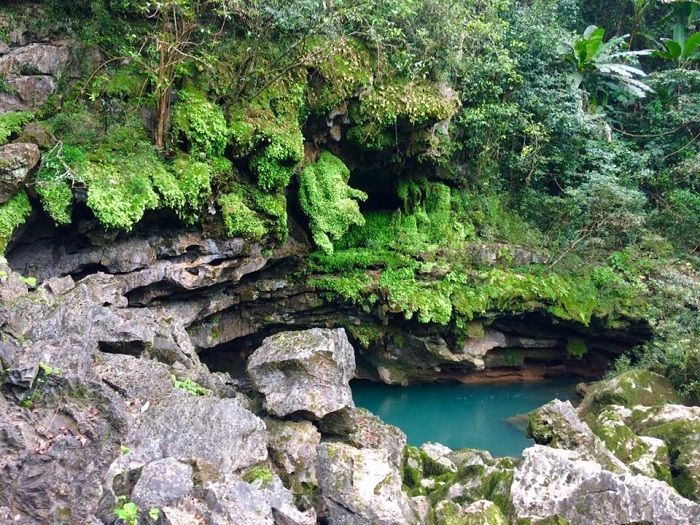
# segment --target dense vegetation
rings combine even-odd
[[[71,223],[77,193],[87,194],[87,206],[104,227],[128,230],[151,210],[168,208],[184,223],[201,224],[214,233],[280,243],[288,237],[287,212],[299,207],[317,250],[309,260],[309,282],[340,299],[469,332],[471,319],[497,310],[519,312],[544,308],[558,318],[588,325],[593,318],[612,327],[643,319],[655,328],[655,339],[618,363],[618,367],[642,366],[665,372],[688,394],[700,395],[699,303],[696,250],[700,241],[700,32],[700,2],[648,0],[593,1],[571,0],[384,0],[380,1],[184,0],[141,2],[126,0],[45,1],[46,17],[31,16],[18,2],[5,7],[6,15],[38,32],[68,35],[82,43],[80,80],[64,79],[59,91],[37,111],[0,115],[0,144],[15,139],[29,121],[41,122],[59,141],[44,153],[31,201],[60,225]],[[28,196],[22,192],[0,208],[0,243],[4,246],[28,213]],[[518,267],[514,245],[538,254],[544,263]],[[496,264],[486,264],[469,248],[486,244],[497,246]]]

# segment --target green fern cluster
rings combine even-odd
[[[364,225],[364,219],[359,209],[358,201],[366,200],[367,196],[364,192],[351,188],[347,183],[349,179],[350,172],[340,159],[328,152],[323,152],[316,163],[308,165],[301,173],[299,193],[300,203],[303,210],[309,218],[311,231],[315,244],[323,251],[329,253],[333,252],[332,240],[339,239],[348,229],[352,225]]]
[[[174,135],[182,134],[189,141],[192,153],[200,153],[206,156],[221,156],[229,140],[229,131],[224,113],[221,107],[209,101],[203,93],[191,91],[182,91],[180,95],[181,99],[173,108],[172,124]]]
[[[26,221],[32,210],[28,197],[25,191],[20,191],[14,195],[7,201],[0,205],[0,254],[2,254],[10,240],[15,229]]]
[[[13,112],[2,115],[0,115],[0,145],[4,145],[12,135],[20,132],[25,125],[34,119],[33,113],[29,111],[21,111],[17,112]]]

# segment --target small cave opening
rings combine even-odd
[[[247,363],[249,356],[262,344],[262,340],[273,333],[269,331],[265,330],[245,336],[239,337],[212,347],[202,349],[198,349],[198,355],[201,362],[212,372],[220,372],[229,374],[233,379],[238,381],[239,385],[244,388],[249,382],[247,374]]]
[[[362,212],[373,211],[383,211],[388,210],[393,211],[402,208],[403,203],[397,193],[395,180],[385,174],[380,172],[357,169],[351,173],[350,179],[348,183],[351,187],[365,192],[368,197],[365,201],[360,202],[360,208]]]

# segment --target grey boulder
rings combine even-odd
[[[299,411],[319,420],[329,413],[348,407],[354,407],[349,381],[353,377],[355,370],[354,351],[343,329],[314,329],[296,332],[283,332],[266,338],[263,343],[249,358],[248,373],[256,389],[265,395],[265,403],[267,412],[280,418]]]

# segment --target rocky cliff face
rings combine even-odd
[[[353,405],[348,382],[354,375],[400,384],[439,380],[482,381],[527,380],[562,374],[598,375],[613,357],[649,336],[643,324],[618,330],[559,321],[543,311],[521,315],[488,312],[465,329],[408,320],[398,310],[380,302],[374,309],[332,300],[315,286],[305,258],[310,246],[302,227],[291,226],[292,236],[281,246],[220,237],[211,231],[180,226],[173,211],[163,209],[146,216],[129,232],[104,229],[87,209],[85,188],[71,188],[72,225],[58,228],[37,210],[20,229],[0,239],[8,264],[0,257],[0,408],[5,416],[0,423],[0,522],[23,524],[313,524],[628,523],[691,524],[699,521],[698,413],[695,409],[658,401],[679,402],[638,377],[596,387],[580,410],[555,402],[532,415],[530,431],[539,443],[518,459],[495,459],[481,451],[453,451],[436,444],[407,448],[404,433]],[[0,115],[49,107],[78,61],[100,61],[82,48],[80,60],[69,42],[54,36],[49,23],[39,31],[0,17],[11,46],[0,42]],[[9,131],[13,143],[0,147],[0,205],[19,193],[37,201],[34,177],[42,153],[57,141],[37,122]],[[516,265],[539,264],[545,260],[532,250],[476,243],[467,256],[484,264],[496,264],[504,248]],[[310,141],[340,140],[350,119],[345,102],[330,112]],[[416,131],[422,133],[447,135],[447,120]],[[426,280],[443,278],[438,268],[420,274]],[[40,6],[31,3],[27,16],[42,16]],[[633,395],[639,391],[656,393],[648,399]],[[456,93],[443,93],[452,106]]]
[[[454,327],[407,321],[402,315],[383,312],[380,308],[368,312],[350,303],[337,303],[308,283],[314,278],[307,271],[304,256],[310,247],[300,229],[281,247],[274,248],[237,239],[215,239],[196,229],[172,228],[169,216],[154,215],[129,234],[105,231],[90,219],[59,229],[39,217],[15,242],[6,255],[11,267],[21,275],[34,277],[43,288],[56,287],[59,281],[77,281],[98,272],[111,275],[122,298],[122,311],[127,316],[151,313],[178,320],[179,330],[187,332],[187,346],[216,370],[227,371],[246,358],[264,337],[282,330],[345,327],[357,351],[358,375],[390,383],[404,384],[435,380],[490,381],[536,380],[546,376],[575,375],[594,378],[607,368],[611,358],[648,337],[644,325],[617,330],[558,322],[542,312],[520,316],[498,313],[474,320],[468,338],[457,337]],[[140,342],[136,335],[128,344],[143,347],[154,344],[150,335]],[[571,354],[571,341],[583,341],[583,353]],[[371,334],[371,342],[363,344],[363,334]]]
[[[194,231],[136,231],[131,235],[110,237],[86,224],[60,244],[38,224],[8,253],[12,268],[4,264],[1,314],[3,385],[0,400],[7,417],[2,424],[3,481],[0,504],[3,519],[21,523],[113,523],[116,513],[138,512],[143,522],[268,523],[432,523],[469,523],[472,518],[503,524],[559,516],[571,523],[696,523],[699,506],[673,492],[670,482],[686,497],[697,498],[695,430],[687,415],[671,416],[666,408],[614,409],[615,419],[600,408],[610,402],[645,403],[629,392],[649,390],[642,384],[601,387],[584,406],[596,417],[595,435],[572,409],[557,405],[534,420],[531,430],[542,446],[527,450],[523,461],[493,460],[487,454],[428,446],[419,451],[406,447],[403,434],[352,405],[347,382],[353,375],[355,354],[343,330],[278,333],[256,349],[252,343],[263,333],[342,324],[341,317],[362,314],[328,302],[311,287],[293,282],[288,274],[305,245],[293,239],[275,252],[237,239],[214,240]],[[225,344],[242,343],[239,350],[252,381],[208,370],[197,354],[225,348]],[[450,352],[435,338],[424,337],[423,344],[395,357],[417,363],[451,362]],[[489,362],[488,352],[517,338],[489,328],[473,347],[472,355]],[[643,450],[626,457],[627,441],[604,437],[620,426],[632,427]],[[366,374],[383,374],[360,349]],[[14,269],[39,278],[32,290]],[[664,428],[685,424],[689,429],[665,433]],[[420,339],[402,324],[405,336]],[[515,344],[529,347],[522,334]],[[579,509],[600,509],[594,514]]]

